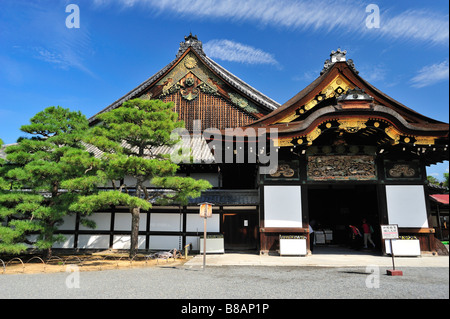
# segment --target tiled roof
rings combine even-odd
[[[181,149],[191,149],[190,154],[194,163],[214,163],[215,159],[203,136],[197,136],[193,135],[188,139],[182,139]],[[178,155],[174,153],[180,149],[178,146],[160,146],[151,149],[150,151],[146,151],[145,154],[160,155]],[[104,153],[93,145],[85,144],[87,151],[94,154],[94,156],[99,157]],[[127,146],[125,142],[122,142],[121,146],[123,147]]]
[[[435,201],[441,204],[448,205],[449,205],[449,194],[434,194],[429,196]]]
[[[191,156],[194,163],[214,163],[215,159],[208,146],[203,136],[197,136],[193,135],[195,136],[190,136],[190,139],[183,139],[182,149],[191,149],[190,157]],[[174,146],[161,146],[155,148],[151,150],[151,153],[155,155],[172,155],[178,149]],[[94,156],[99,157],[101,156],[103,152],[94,146],[89,144],[85,144],[86,150],[94,155]],[[5,150],[6,147],[15,144],[10,144],[8,145],[3,145],[0,149],[0,158],[6,159],[6,155]],[[124,141],[121,146],[126,146]]]
[[[200,197],[188,200],[190,204],[199,204],[205,202],[211,203],[215,205],[243,205],[241,206],[250,205],[258,205],[260,204],[258,192],[257,190],[207,190],[209,191],[204,191]]]

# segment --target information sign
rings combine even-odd
[[[382,239],[397,239],[399,238],[398,225],[396,224],[392,224],[388,225],[381,225],[381,231]]]
[[[380,225],[381,229],[381,231],[382,239],[389,240],[393,266],[393,270],[387,270],[387,274],[390,275],[402,275],[402,271],[396,270],[395,268],[394,253],[392,244],[392,240],[394,239],[398,239],[399,237],[398,225],[396,224],[390,224],[388,225]]]

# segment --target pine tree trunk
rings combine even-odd
[[[47,260],[51,258],[52,256],[52,248],[48,248],[47,251],[46,256]]]
[[[134,258],[137,253],[138,247],[139,224],[140,216],[140,210],[139,206],[134,208],[130,208],[130,211],[132,215],[132,222],[131,237],[130,254],[130,258]]]

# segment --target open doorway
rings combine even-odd
[[[257,248],[257,244],[258,216],[257,212],[240,211],[238,212],[228,212],[223,214],[223,222],[222,231],[223,229],[225,251],[256,250]]]
[[[379,237],[379,212],[377,192],[375,185],[325,185],[323,186],[312,186],[308,188],[308,204],[310,224],[316,232],[316,244],[314,248],[325,247],[340,247],[353,248],[359,250],[364,248],[363,237],[353,236],[352,231],[349,225],[356,226],[363,234],[362,223],[364,217],[375,232],[372,235],[372,240],[376,246],[374,249],[368,241],[368,247],[373,251],[379,251],[381,245],[381,241]]]

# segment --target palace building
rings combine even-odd
[[[208,235],[223,235],[224,250],[251,250],[266,254],[280,251],[280,235],[305,236],[308,250],[312,242],[309,225],[316,231],[315,244],[351,245],[350,224],[359,227],[365,218],[375,229],[372,237],[378,250],[384,254],[385,249],[379,230],[382,224],[398,224],[400,235],[418,237],[422,253],[435,251],[435,222],[432,218],[425,166],[449,160],[449,125],[418,113],[385,94],[360,77],[354,64],[342,50],[332,51],[317,79],[282,105],[274,101],[235,76],[205,55],[200,41],[190,33],[181,44],[174,60],[140,85],[98,113],[119,107],[126,101],[134,98],[157,99],[174,102],[175,110],[193,136],[189,142],[195,162],[181,164],[179,174],[208,180],[214,187],[184,206],[153,206],[152,210],[141,213],[140,223],[139,248],[149,250],[183,249],[185,245],[192,244],[192,249],[199,251],[204,219],[199,217],[198,203],[207,202],[214,204],[212,217],[208,219]],[[126,207],[113,207],[109,210],[94,213],[91,218],[98,224],[96,230],[88,229],[79,224],[77,216],[68,216],[60,229],[68,240],[55,248],[102,249],[128,249],[130,243],[131,215]],[[276,160],[276,165],[265,171],[260,168],[268,167],[267,156]],[[216,129],[220,136],[207,134],[209,128]],[[91,125],[97,124],[96,114],[89,119]],[[160,152],[171,153],[173,149],[165,148]]]

